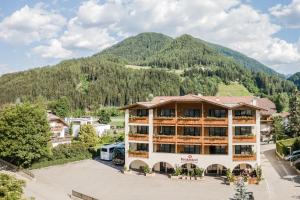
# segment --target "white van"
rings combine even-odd
[[[102,146],[100,150],[100,159],[102,160],[111,161],[113,159],[113,155],[115,147],[119,146],[121,144],[119,143],[114,143],[116,144],[111,144]]]

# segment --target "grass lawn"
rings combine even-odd
[[[252,94],[242,85],[238,83],[234,83],[234,82],[228,85],[222,84],[224,83],[219,84],[218,89],[217,97],[218,96],[251,96]]]
[[[124,127],[125,120],[123,115],[119,115],[121,116],[111,117],[111,122],[109,124],[113,126]]]

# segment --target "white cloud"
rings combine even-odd
[[[32,8],[26,5],[24,7],[3,19],[0,23],[0,40],[12,43],[23,43],[28,44],[35,41],[39,41],[43,39],[48,39],[56,36],[62,29],[66,22],[65,18],[57,13],[48,11],[43,8],[40,3]]]
[[[72,56],[72,52],[62,47],[62,46],[61,42],[55,39],[51,40],[49,45],[41,45],[34,48],[33,47],[33,52],[40,55],[41,57],[46,58],[57,58],[55,59],[70,58],[68,57]]]
[[[275,6],[269,9],[270,13],[274,16],[278,18],[278,20],[286,26],[290,28],[300,28],[300,0],[293,0],[290,4],[286,5],[278,4]]]

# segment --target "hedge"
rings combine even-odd
[[[76,142],[69,144],[63,144],[59,145],[52,149],[52,154],[48,157],[42,159],[36,162],[31,165],[30,169],[34,169],[51,166],[54,165],[59,165],[63,164],[80,160],[89,159],[96,155],[95,151],[92,149],[87,148],[84,144]]]
[[[290,154],[290,151],[288,147],[292,147],[293,143],[295,142],[296,138],[289,138],[291,139],[281,140],[276,142],[276,149],[277,153],[278,153],[283,156],[286,156]],[[300,140],[300,137],[297,138]]]

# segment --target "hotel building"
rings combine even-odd
[[[206,174],[223,174],[226,169],[236,169],[253,168],[260,165],[260,133],[261,115],[268,110],[269,100],[264,98],[250,97],[227,97],[207,96],[187,95],[185,96],[159,96],[148,102],[139,102],[122,108],[125,112],[125,166],[129,169],[139,169],[146,165],[154,171],[163,172],[168,172],[178,166],[188,169],[198,167],[205,169]]]

